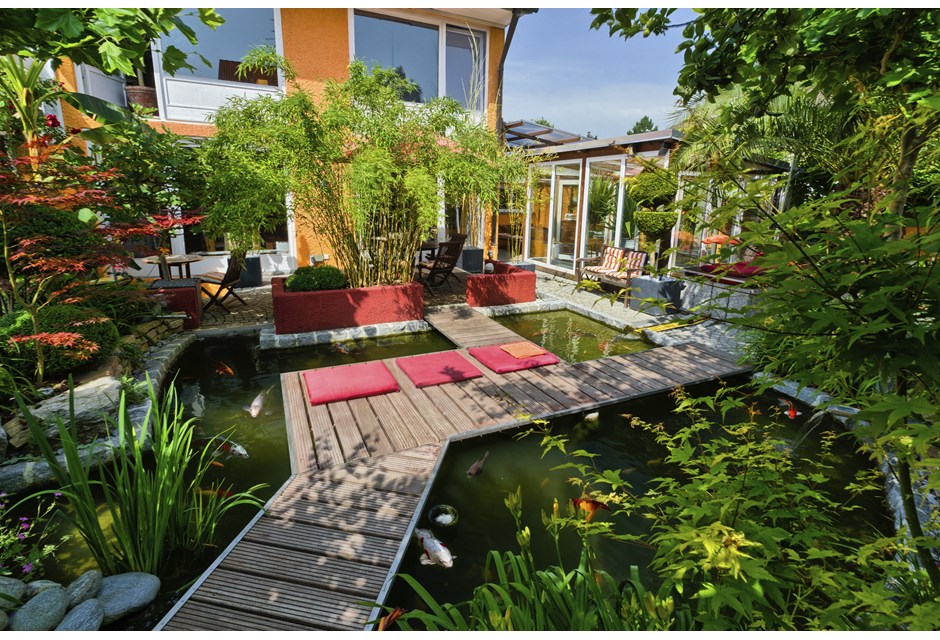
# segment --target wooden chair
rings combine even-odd
[[[247,303],[233,290],[240,280],[242,265],[240,260],[230,258],[226,270],[221,277],[208,274],[199,276],[202,292],[210,298],[203,308],[203,312],[207,311],[212,305],[216,304],[227,313],[231,312],[223,303],[230,295],[247,307]]]
[[[429,291],[433,292],[433,287],[447,283],[449,288],[453,290],[449,278],[459,281],[453,271],[460,256],[464,243],[460,242],[444,242],[440,243],[438,251],[433,261],[425,261],[418,264],[418,280],[422,282]],[[427,276],[423,275],[424,270],[428,271]]]
[[[581,258],[576,261],[577,278],[579,283],[584,279],[589,279],[621,289],[630,290],[632,276],[642,274],[646,266],[648,255],[644,252],[627,250],[619,247],[605,246],[602,254],[591,258]]]

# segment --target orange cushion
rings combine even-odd
[[[538,356],[545,354],[546,350],[528,341],[517,342],[501,345],[500,348],[510,355],[518,359],[521,359]]]

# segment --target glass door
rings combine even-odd
[[[530,260],[544,263],[548,263],[548,249],[551,203],[551,167],[534,169],[537,173],[532,190],[530,201],[530,219],[528,232],[528,256]]]
[[[550,264],[569,270],[574,268],[578,213],[580,201],[580,163],[575,164],[557,165],[555,169],[554,220],[552,232],[552,246],[550,250]]]
[[[614,245],[617,224],[621,177],[621,160],[592,162],[588,163],[588,177],[585,230],[582,242],[582,255],[588,258],[601,255],[603,245]]]

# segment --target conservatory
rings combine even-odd
[[[671,129],[604,139],[588,139],[556,130],[529,132],[536,125],[524,121],[508,126],[507,137],[508,144],[529,147],[531,154],[546,156],[546,161],[534,164],[526,208],[501,209],[498,230],[499,255],[501,259],[521,257],[533,263],[540,270],[565,275],[574,275],[576,259],[593,257],[601,254],[606,244],[636,249],[637,235],[629,200],[624,197],[624,179],[640,172],[642,168],[638,159],[652,160],[667,168],[671,152],[681,139],[681,133]]]

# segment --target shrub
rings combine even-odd
[[[345,275],[337,268],[329,266],[320,266],[316,267],[301,267],[285,280],[285,290],[295,292],[341,289],[347,286]]]
[[[678,213],[674,211],[637,210],[634,215],[634,218],[638,228],[642,232],[647,236],[651,238],[658,238],[666,235],[675,224],[678,218]]]
[[[81,297],[83,304],[97,309],[112,320],[122,335],[130,334],[132,328],[154,314],[159,308],[159,304],[148,293],[144,285],[132,283],[102,282],[94,284],[89,284],[76,289],[75,295]]]
[[[81,368],[92,367],[103,361],[113,350],[118,338],[118,331],[114,323],[95,309],[71,305],[53,305],[41,309],[39,313],[39,330],[43,333],[69,332],[79,334],[82,338],[95,344],[98,348],[89,359],[82,360],[77,357],[75,351],[64,347],[44,346],[45,370],[46,375],[60,375]],[[11,344],[8,339],[18,336],[30,335],[34,333],[29,315],[26,311],[15,314],[10,314],[0,319],[0,348],[6,361],[16,362],[19,366],[35,368],[37,363],[35,350],[27,343]]]

